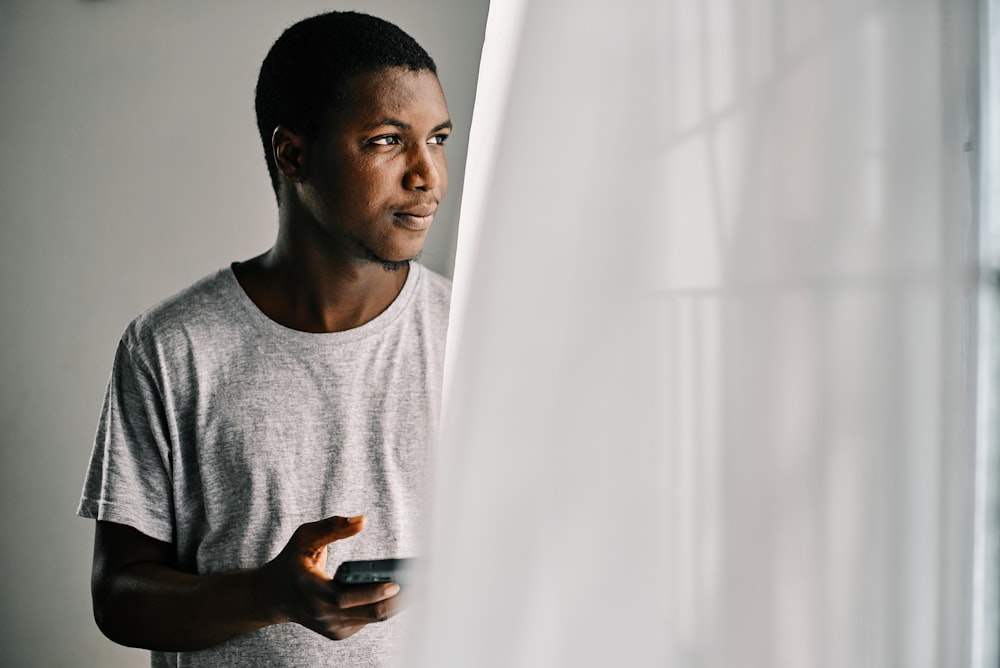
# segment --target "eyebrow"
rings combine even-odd
[[[403,130],[411,130],[412,126],[400,120],[390,117],[386,117],[364,127],[362,131],[369,131],[379,127],[388,125],[399,128]],[[452,121],[448,120],[436,126],[431,131],[432,133],[447,129],[453,129]]]

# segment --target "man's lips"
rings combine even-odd
[[[395,217],[401,226],[413,231],[423,231],[429,228],[436,212],[436,207],[422,207],[396,213]]]

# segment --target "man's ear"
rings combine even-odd
[[[272,135],[271,145],[273,158],[279,172],[292,182],[301,182],[304,178],[304,166],[303,162],[304,138],[299,134],[279,124],[275,129]]]

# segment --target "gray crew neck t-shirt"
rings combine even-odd
[[[143,313],[125,330],[116,354],[78,514],[83,517],[121,523],[175,546],[181,569],[206,575],[258,566],[275,557],[298,525],[333,515],[367,514],[366,529],[355,537],[332,544],[327,564],[331,572],[343,560],[414,556],[419,551],[424,480],[430,445],[438,425],[450,282],[414,262],[400,294],[384,312],[366,324],[345,332],[314,334],[288,329],[267,318],[246,295],[230,268],[223,269]],[[271,626],[199,652],[152,653],[152,666],[383,666],[392,661],[406,612],[386,622],[372,625],[344,641],[332,641],[293,623]]]

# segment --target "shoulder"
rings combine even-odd
[[[154,349],[170,348],[183,341],[190,341],[192,337],[202,338],[232,322],[235,311],[234,286],[235,280],[229,268],[223,268],[205,277],[188,287],[145,310],[129,324],[122,338],[124,343],[134,352],[150,352]]]
[[[410,273],[402,296],[399,322],[403,328],[415,327],[427,335],[427,340],[436,342],[442,346],[446,337],[450,310],[451,288],[452,284],[450,280],[420,264],[411,263]]]
[[[428,304],[442,308],[446,314],[450,304],[452,289],[451,280],[422,265],[414,263],[413,267],[419,272],[416,289],[420,299]]]
[[[452,282],[447,278],[422,265],[414,263],[413,266],[416,271],[413,301],[415,306],[414,315],[442,337],[445,336],[449,319],[452,288]]]

